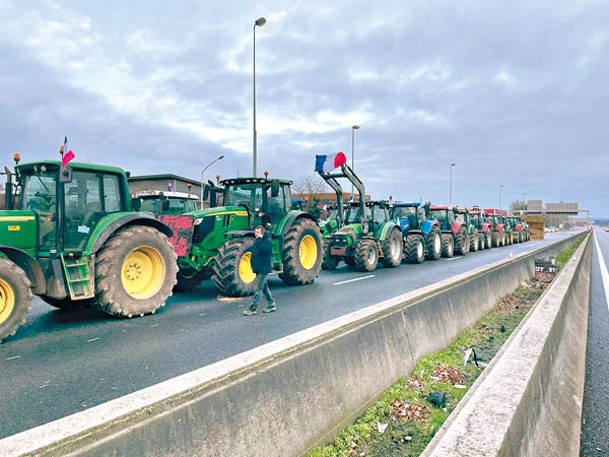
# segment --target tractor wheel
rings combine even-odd
[[[28,313],[31,307],[32,293],[30,286],[31,284],[25,272],[13,262],[5,258],[0,258],[0,341],[10,336],[14,335],[17,330],[25,321]]]
[[[141,316],[154,312],[165,304],[176,282],[177,266],[177,257],[166,236],[161,232],[151,227],[143,226],[132,226],[116,231],[97,253],[95,267],[95,291],[97,304],[105,311],[111,314],[126,317]]]
[[[324,246],[323,250],[324,252],[322,265],[322,269],[327,270],[334,270],[338,267],[339,259],[336,257],[332,256],[330,250],[331,246],[331,242],[325,239],[323,245]]]
[[[377,266],[379,257],[376,243],[372,240],[361,240],[358,244],[355,250],[354,261],[355,259],[355,269],[364,272],[374,271]]]
[[[444,257],[448,258],[453,257],[454,253],[454,239],[452,233],[448,234],[442,234],[442,257]]]
[[[502,240],[503,240],[502,236],[502,232],[494,231],[493,230],[491,237],[491,246],[496,248],[502,246]]]
[[[95,299],[71,300],[70,298],[60,299],[52,298],[44,295],[39,297],[48,304],[64,311],[73,311],[77,310],[91,307],[95,305]]]
[[[490,230],[486,230],[488,231],[484,234],[485,238],[485,249],[489,249],[493,246],[492,241],[492,233]]]
[[[177,282],[173,290],[177,292],[182,292],[191,291],[195,289],[204,279],[209,279],[209,275],[204,271],[199,272],[193,269],[179,269],[177,275]]]
[[[404,249],[401,232],[398,228],[393,228],[390,234],[382,244],[383,254],[381,261],[384,266],[388,268],[397,268],[401,263],[403,255],[403,247]]]
[[[407,263],[418,264],[422,263],[425,259],[425,254],[424,239],[422,235],[417,234],[415,235],[409,235],[407,236],[404,248],[404,257]]]
[[[299,285],[310,284],[316,279],[320,272],[323,258],[323,241],[319,227],[313,220],[306,218],[300,218],[295,221],[285,236],[282,255],[283,271],[279,276],[285,284],[292,285]]]
[[[455,244],[455,250],[458,254],[462,255],[466,255],[469,251],[469,238],[465,226],[461,226],[458,231],[454,238]]]
[[[477,229],[473,227],[472,233],[470,237],[470,251],[473,252],[477,252],[480,248],[479,244],[480,240],[480,237]]]
[[[442,239],[440,230],[437,227],[433,227],[427,237],[426,244],[426,251],[427,253],[426,258],[430,260],[437,260],[441,257],[442,253]]]
[[[255,238],[249,237],[238,238],[230,239],[221,246],[215,260],[215,264],[213,268],[214,272],[212,279],[222,294],[229,296],[238,297],[250,295],[255,292],[255,280],[257,276],[252,270],[251,263],[251,251]]]

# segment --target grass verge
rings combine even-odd
[[[382,394],[379,400],[374,404],[353,424],[345,429],[331,444],[317,448],[308,453],[307,457],[358,457],[377,456],[388,457],[419,456],[471,386],[538,299],[547,285],[532,279],[522,283],[515,292],[502,298],[493,309],[474,325],[462,331],[449,347],[422,358],[417,364],[410,377],[400,379]],[[556,257],[556,266],[561,269],[586,237],[580,237]]]

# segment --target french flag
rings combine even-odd
[[[331,155],[316,155],[315,172],[324,173],[328,173],[341,166],[347,163],[347,157],[343,152],[339,152]]]

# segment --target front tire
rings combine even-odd
[[[430,231],[427,237],[426,244],[426,251],[427,253],[426,258],[430,260],[437,260],[441,258],[442,252],[442,238],[441,233],[438,227],[434,226]]]
[[[381,261],[384,266],[388,268],[397,268],[401,264],[404,248],[400,229],[393,228],[391,232],[382,245],[383,253],[383,258]]]
[[[252,295],[255,291],[255,280],[257,276],[252,270],[251,263],[251,252],[254,241],[253,237],[243,237],[227,240],[221,247],[215,260],[215,264],[213,268],[214,272],[212,279],[221,293],[228,296],[237,297]]]
[[[97,305],[110,314],[127,317],[140,316],[153,313],[165,304],[176,282],[177,266],[177,257],[166,235],[152,227],[144,226],[132,226],[116,231],[98,252],[96,260],[96,273],[95,290]]]
[[[6,338],[14,335],[19,327],[26,321],[26,317],[31,307],[32,294],[30,281],[24,271],[14,263],[8,259],[4,258],[0,258],[0,342]]]
[[[424,240],[423,236],[418,234],[414,235],[408,235],[406,239],[404,250],[404,256],[407,263],[416,264],[422,263],[425,259],[425,253]]]
[[[372,240],[361,240],[355,249],[354,259],[355,263],[355,269],[362,272],[367,272],[374,271],[377,266],[379,257],[376,243]]]
[[[316,279],[320,272],[323,258],[323,248],[321,232],[318,225],[310,219],[306,218],[301,218],[296,220],[286,234],[282,253],[283,271],[279,276],[285,284],[292,285],[299,285],[310,284]]]
[[[328,240],[324,240],[323,249],[324,253],[323,255],[322,270],[334,270],[338,267],[339,259],[331,255],[331,241]]]
[[[480,238],[477,228],[473,228],[470,238],[470,252],[476,252],[479,250],[479,246]]]

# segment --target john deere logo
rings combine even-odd
[[[8,227],[8,231],[19,231],[21,230],[21,226],[17,225],[9,225]]]

